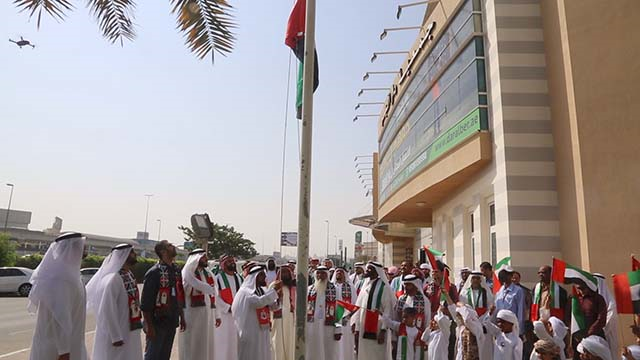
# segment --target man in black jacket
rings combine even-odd
[[[170,358],[177,327],[183,332],[186,327],[183,314],[184,300],[184,292],[180,272],[173,262],[177,254],[175,246],[164,239],[155,245],[155,251],[159,258],[159,262],[148,270],[145,276],[141,300],[141,308],[144,318],[144,330],[146,334],[146,342],[144,360],[169,360]]]

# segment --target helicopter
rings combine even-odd
[[[21,36],[19,41],[15,41],[11,39],[8,40],[13,43],[14,43],[21,48],[24,46],[30,46],[35,49],[35,45],[30,43],[30,41],[28,40],[26,40]]]

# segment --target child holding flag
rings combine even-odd
[[[422,337],[422,332],[416,325],[416,319],[418,312],[416,308],[410,307],[405,307],[402,312],[402,321],[400,322],[391,320],[388,316],[383,316],[385,326],[392,330],[398,339],[398,346],[395,360],[420,360],[420,350],[423,348],[424,344],[421,339]]]

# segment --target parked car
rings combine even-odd
[[[81,276],[82,281],[85,286],[95,274],[98,270],[100,268],[84,268],[80,270]]]
[[[32,286],[29,282],[33,272],[31,269],[19,267],[0,267],[0,292],[7,293],[18,293],[24,297],[28,296]]]

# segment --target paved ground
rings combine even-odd
[[[26,310],[27,304],[27,299],[15,296],[3,295],[0,298],[0,360],[22,360],[29,359],[29,350],[31,343],[35,325],[35,316],[30,315]],[[86,326],[86,343],[89,353],[93,346],[95,323],[93,317],[88,316]],[[177,350],[178,341],[176,337],[172,359],[178,359]]]

